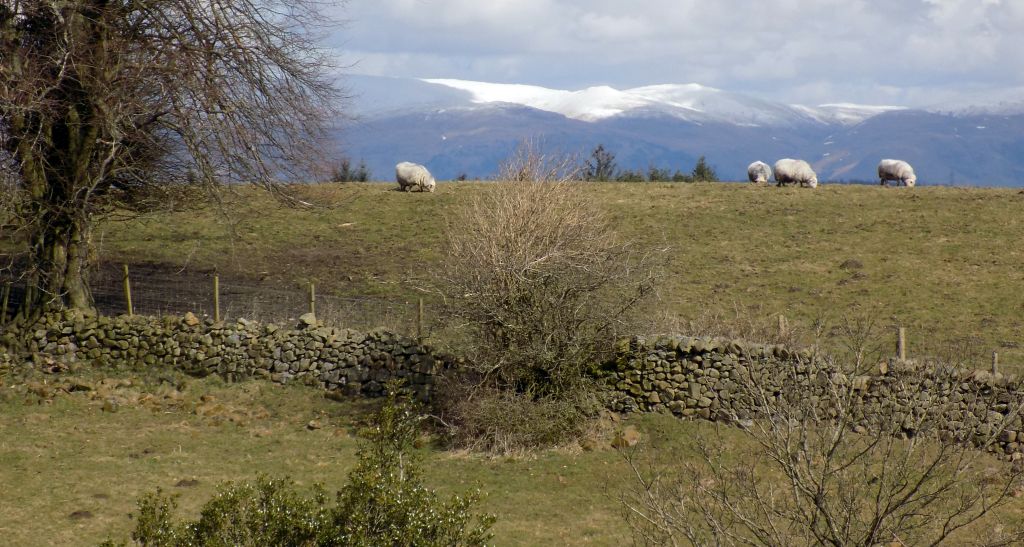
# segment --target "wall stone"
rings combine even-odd
[[[383,331],[365,333],[323,326],[306,316],[297,328],[285,328],[272,324],[262,324],[241,319],[230,322],[203,321],[190,314],[183,317],[85,317],[72,311],[48,316],[30,328],[9,327],[0,337],[0,344],[10,353],[30,356],[41,353],[64,362],[85,361],[116,368],[171,367],[199,376],[218,374],[228,379],[260,377],[279,383],[299,382],[342,394],[374,397],[384,395],[384,384],[391,379],[404,379],[421,400],[428,400],[433,392],[436,378],[455,361],[414,340]]]
[[[812,403],[822,402],[821,415],[828,416],[831,397],[825,392],[833,386],[844,386],[851,390],[854,428],[869,431],[881,424],[901,420],[902,433],[911,437],[923,429],[947,440],[955,439],[980,445],[995,436],[988,449],[1016,459],[1024,458],[1024,440],[1020,411],[1024,404],[1024,390],[1019,379],[983,371],[957,370],[929,371],[911,362],[888,365],[869,375],[850,377],[817,357],[809,350],[793,351],[781,346],[751,344],[746,342],[675,336],[651,338],[637,337],[619,342],[616,358],[599,373],[613,395],[612,409],[621,412],[666,412],[682,417],[710,420],[747,420],[760,414],[759,402],[744,394],[752,381],[772,398],[787,390]],[[919,420],[927,409],[927,421]]]

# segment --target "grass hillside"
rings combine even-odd
[[[0,464],[4,493],[0,503],[0,536],[4,545],[95,545],[108,538],[127,540],[139,496],[159,488],[178,497],[182,512],[192,519],[222,481],[251,481],[259,474],[292,478],[303,489],[320,482],[331,494],[342,486],[356,459],[355,453],[372,401],[334,402],[305,387],[284,387],[256,381],[227,385],[215,379],[197,380],[169,374],[159,377],[106,376],[88,372],[58,377],[5,377],[0,368]],[[497,545],[621,545],[629,538],[616,497],[630,486],[630,471],[622,456],[601,439],[597,450],[564,449],[518,458],[490,458],[428,448],[421,449],[427,485],[449,495],[479,489],[486,494],[481,509],[500,516],[493,530]],[[681,421],[667,416],[645,416],[629,420],[643,431],[647,462],[659,453],[667,461],[694,456],[689,443],[695,434],[714,435],[713,424]],[[728,429],[723,433],[730,443],[747,443],[739,430]]]
[[[815,191],[728,184],[595,184],[581,187],[608,210],[623,235],[664,253],[666,266],[658,309],[650,312],[650,330],[729,328],[751,333],[781,313],[807,333],[812,322],[823,317],[837,326],[843,314],[874,318],[883,327],[901,324],[909,328],[912,354],[970,354],[980,363],[998,349],[1007,365],[1023,364],[1021,315],[1024,310],[1021,250],[1023,196],[1013,191],[939,188],[898,189],[826,186]],[[329,492],[339,488],[351,466],[371,401],[334,401],[306,388],[249,381],[229,385],[215,378],[191,379],[169,371],[142,371],[132,375],[78,367],[58,376],[0,362],[0,480],[6,486],[0,502],[0,537],[12,545],[90,545],[107,538],[123,539],[132,527],[136,498],[159,487],[180,496],[182,512],[191,517],[222,480],[251,480],[259,473],[290,476],[303,488],[322,482]],[[160,214],[103,224],[94,236],[105,274],[122,262],[130,263],[137,288],[179,277],[189,282],[173,290],[206,292],[209,272],[220,272],[223,291],[300,290],[307,281],[316,281],[320,294],[404,299],[425,294],[433,270],[444,268],[444,233],[458,209],[489,188],[488,184],[442,184],[435,194],[404,194],[383,185],[321,185],[298,188],[299,195],[317,207],[292,209],[255,190],[243,189],[204,210]],[[616,429],[634,425],[641,432],[641,464],[656,467],[697,461],[694,438],[712,437],[733,461],[755,442],[738,428],[649,415],[602,419],[603,430],[576,446],[513,458],[492,458],[442,450],[427,442],[421,450],[428,485],[448,494],[478,488],[487,494],[480,508],[498,515],[494,536],[498,545],[621,545],[630,539],[618,496],[636,484],[629,467],[609,443]],[[1022,500],[1018,499],[979,525],[991,529],[1019,523]]]
[[[654,330],[682,328],[687,321],[714,316],[725,322],[771,322],[781,313],[807,333],[813,321],[826,318],[834,326],[844,314],[874,317],[880,326],[906,325],[912,355],[969,355],[983,367],[994,350],[1009,368],[1024,363],[1024,257],[1020,246],[1024,238],[1024,194],[1011,190],[924,187],[911,190],[868,186],[823,186],[815,190],[751,186],[743,184],[608,184],[583,186],[611,215],[623,235],[665,252],[667,265]],[[456,211],[489,186],[481,183],[440,184],[435,194],[401,193],[384,184],[313,185],[296,190],[317,208],[288,208],[262,192],[244,189],[203,210],[161,214],[103,225],[95,238],[101,258],[111,263],[145,264],[140,283],[162,271],[220,272],[225,289],[233,283],[259,287],[297,289],[309,280],[316,281],[320,294],[365,295],[405,298],[424,294],[432,270],[443,267],[443,233]]]
[[[310,388],[255,381],[227,384],[217,378],[193,379],[169,371],[128,374],[82,368],[55,375],[0,365],[0,479],[5,489],[0,501],[0,536],[4,545],[95,545],[107,539],[125,540],[136,523],[138,498],[159,488],[178,499],[181,516],[194,519],[223,481],[253,481],[257,475],[292,478],[302,491],[321,483],[330,494],[341,488],[356,462],[356,451],[378,401],[332,401]],[[601,432],[574,446],[513,457],[494,457],[443,450],[426,437],[417,454],[422,459],[425,485],[447,495],[479,490],[485,494],[479,509],[496,515],[494,545],[628,545],[631,535],[620,498],[639,488],[625,455],[634,455],[643,473],[679,471],[680,464],[700,462],[697,438],[723,449],[721,463],[733,467],[757,449],[753,439],[738,428],[653,414],[603,419]],[[982,530],[1019,526],[1024,509],[1021,486],[1015,485],[1014,500],[979,523]],[[610,446],[615,431],[634,427],[640,434],[639,448],[619,452]],[[997,469],[1007,464],[981,454],[983,468]],[[954,536],[950,544],[966,544],[965,532]],[[774,476],[767,466],[762,476]]]

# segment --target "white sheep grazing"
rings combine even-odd
[[[760,184],[768,183],[772,176],[772,171],[769,165],[760,161],[756,161],[748,166],[748,178],[750,182]]]
[[[788,183],[795,183],[815,189],[818,185],[818,180],[816,174],[811,167],[805,160],[787,159],[778,160],[774,166],[774,175],[778,186],[782,186]]]
[[[399,189],[405,191],[411,191],[415,189],[422,191],[433,192],[436,186],[436,182],[434,178],[424,166],[409,162],[403,162],[396,165],[396,178],[399,185]]]
[[[906,187],[915,187],[917,178],[911,165],[905,161],[890,159],[883,159],[878,166],[878,175],[881,185],[886,185],[888,181],[902,182]]]

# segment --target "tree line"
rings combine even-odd
[[[651,165],[645,170],[618,169],[614,153],[606,149],[603,144],[599,144],[591,153],[590,157],[586,160],[581,175],[585,181],[606,182],[610,181],[629,182],[715,182],[719,180],[716,171],[708,163],[704,155],[700,156],[692,170],[687,173],[678,169],[672,170]]]

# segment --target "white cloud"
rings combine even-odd
[[[576,88],[598,84],[626,87],[657,83],[694,81],[721,88],[766,94],[779,99],[806,102],[860,101],[928,104],[930,88],[941,101],[960,91],[1024,85],[1024,9],[1024,0],[638,0],[629,3],[606,0],[352,0],[344,14],[351,22],[336,44],[348,52],[347,60],[361,60],[355,69],[366,73],[529,83],[554,87]]]

